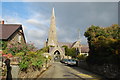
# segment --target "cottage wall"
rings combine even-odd
[[[8,43],[9,44],[11,42],[18,42],[22,44],[25,44],[25,40],[23,34],[24,33],[19,32],[22,30],[19,30],[16,32],[9,38]],[[19,38],[21,35],[21,40],[19,40]]]

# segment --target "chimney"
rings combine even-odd
[[[1,24],[4,24],[4,20],[3,21],[2,19]]]

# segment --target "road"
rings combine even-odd
[[[100,77],[101,76],[98,76],[89,72],[79,68],[79,67],[70,66],[72,67],[68,66],[66,66],[66,65],[59,62],[55,62],[51,67],[50,66],[48,70],[47,70],[37,78],[44,78],[42,79],[47,78],[47,79],[50,78],[58,78],[56,79],[61,78],[65,79],[69,78],[70,79],[71,78],[73,80],[74,77],[74,80],[76,79],[81,80],[101,80]]]

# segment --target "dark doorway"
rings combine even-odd
[[[60,52],[58,50],[54,52],[54,61],[56,62],[60,62],[61,58],[60,56]]]

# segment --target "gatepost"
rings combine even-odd
[[[18,80],[19,76],[19,70],[20,72],[19,63],[19,58],[17,57],[15,57],[11,59],[11,68],[12,68],[11,72],[12,76],[12,80]]]

